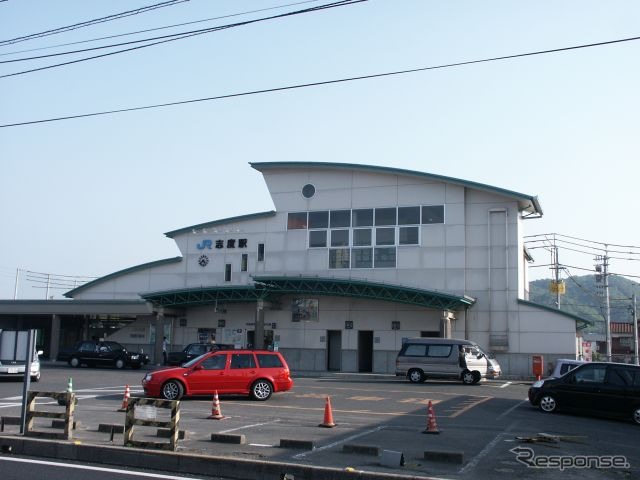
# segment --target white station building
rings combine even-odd
[[[528,301],[527,265],[531,259],[522,241],[525,222],[542,216],[542,210],[536,197],[474,182],[414,171],[354,164],[293,162],[251,163],[263,175],[276,210],[213,221],[165,233],[177,243],[181,255],[115,272],[65,294],[81,305],[99,305],[104,313],[109,306],[137,305],[133,321],[108,337],[129,346],[147,345],[158,359],[162,337],[166,335],[174,349],[199,340],[259,348],[274,348],[282,352],[293,370],[393,373],[403,338],[421,336],[464,338],[475,341],[484,349],[495,353],[506,376],[531,376],[533,355],[542,355],[549,360],[562,357],[575,358],[579,351],[579,331],[585,320]],[[70,335],[51,332],[52,352]],[[87,328],[77,330],[86,337]]]

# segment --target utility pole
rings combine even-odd
[[[608,363],[612,361],[612,348],[611,329],[610,306],[609,284],[608,279],[609,275],[608,271],[609,261],[607,245],[605,243],[605,255],[601,256],[596,256],[595,260],[600,263],[596,263],[595,270],[599,273],[596,277],[596,282],[602,282],[602,287],[604,291],[605,301],[605,333],[606,337],[607,359]]]
[[[636,306],[636,295],[634,292],[633,297],[633,324],[634,346],[634,365],[640,365],[639,360],[639,346],[638,341],[639,343],[638,334],[638,318]]]

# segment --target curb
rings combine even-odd
[[[428,480],[436,477],[412,476],[355,470],[343,470],[335,468],[245,459],[232,459],[225,457],[220,457],[99,445],[82,444],[71,442],[58,442],[46,440],[17,437],[0,436],[0,451],[20,455],[105,464],[119,466],[126,465],[133,468],[148,469],[152,467],[160,471],[175,473],[250,480],[279,480],[289,475],[296,479],[351,480]]]

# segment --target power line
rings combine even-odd
[[[47,36],[63,33],[77,29],[86,27],[115,20],[165,7],[176,5],[190,0],[169,0],[164,2],[144,7],[107,16],[49,30],[6,40],[0,40],[0,46],[13,44]]]
[[[318,6],[268,17],[214,27],[147,39],[121,43],[108,46],[96,47],[80,50],[73,52],[66,52],[30,58],[24,60],[29,60],[95,50],[156,40],[157,39],[164,39],[159,41],[103,54],[83,58],[75,60],[31,69],[12,73],[10,74],[0,75],[0,79],[59,67],[87,61],[132,51],[174,41],[180,40],[194,36],[210,33],[225,29],[238,27],[269,20],[272,20],[305,13],[311,13],[326,9],[339,7],[364,2],[369,0],[343,0],[332,3]],[[9,63],[19,61],[19,59],[0,62],[1,63]]]
[[[176,24],[153,28],[109,36],[101,37],[73,42],[17,51],[13,52],[0,53],[0,57],[3,56],[55,48],[93,42],[127,36],[183,26],[239,16],[293,6],[309,3],[316,3],[321,0],[306,0],[300,2],[292,3],[248,11],[215,17]]]
[[[469,65],[545,54],[554,53],[614,44],[639,40],[640,36],[582,45],[518,54],[474,60],[390,72],[337,79],[300,84],[228,94],[202,98],[120,109],[59,117],[0,125],[0,128],[6,128],[67,120],[120,113],[159,108],[239,97],[297,89],[349,82],[361,80],[372,79],[439,69]]]

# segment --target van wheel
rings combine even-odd
[[[413,383],[419,383],[424,382],[425,378],[424,373],[419,369],[412,369],[408,371],[407,376],[408,380]]]
[[[632,417],[635,423],[640,425],[640,406],[637,406],[633,412],[633,413]]]
[[[481,374],[477,371],[475,371],[472,373],[473,377],[473,384],[477,384],[481,379]]]
[[[474,374],[475,373],[468,370],[464,370],[461,376],[462,382],[466,385],[470,385],[476,383]]]

